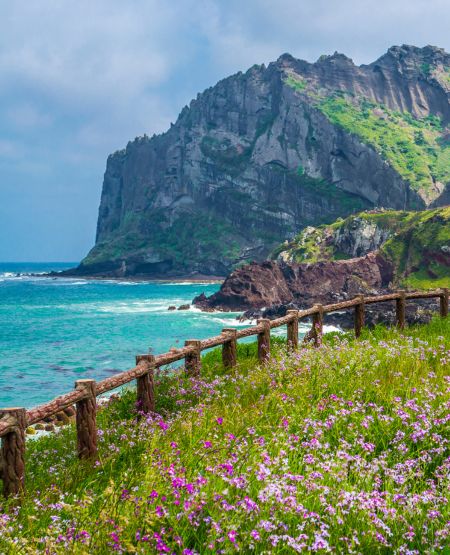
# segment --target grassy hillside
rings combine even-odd
[[[392,236],[382,247],[383,254],[395,264],[399,280],[404,284],[417,288],[450,287],[450,206],[439,209],[415,213],[412,213],[398,229],[397,233]]]
[[[320,349],[306,348],[288,357],[280,340],[275,346],[274,357],[266,367],[257,366],[254,345],[240,345],[237,371],[224,374],[217,350],[204,357],[203,379],[187,379],[180,375],[159,377],[157,384],[158,417],[133,421],[133,392],[124,395],[99,413],[99,457],[93,466],[76,461],[74,429],[65,427],[58,435],[28,442],[27,495],[20,510],[4,506],[0,519],[0,553],[172,553],[188,555],[195,553],[286,553],[308,551],[315,553],[437,553],[448,546],[450,510],[447,494],[449,486],[449,439],[448,435],[450,320],[435,319],[430,325],[400,331],[377,328],[357,341],[346,335],[327,335]]]
[[[390,110],[384,105],[346,91],[319,91],[299,75],[291,74],[285,79],[285,83],[315,106],[334,124],[355,135],[363,142],[373,147],[388,164],[414,189],[420,191],[422,196],[429,201],[437,197],[437,189],[450,182],[450,147],[449,130],[437,116],[429,116],[421,119],[413,117],[410,113]]]
[[[357,98],[341,92],[337,92],[320,101],[319,108],[331,121],[351,133],[358,135],[364,142],[373,146],[390,165],[414,188],[427,192],[435,182],[446,183],[450,182],[450,144],[447,131],[443,128],[439,118],[432,116],[420,120],[405,112],[396,112],[389,110],[384,106],[361,98]]]
[[[347,232],[353,228],[354,224],[360,220],[393,234],[406,225],[414,213],[405,211],[360,212],[344,219],[340,218],[333,223],[314,227],[309,227],[301,231],[294,239],[279,246],[273,252],[270,258],[277,258],[280,254],[284,253],[286,259],[298,263],[312,263],[324,260],[352,258],[350,254],[341,251],[336,244],[335,236],[339,233]]]
[[[387,237],[380,250],[396,267],[396,279],[399,284],[420,288],[441,287],[450,287],[450,206],[436,209],[417,212],[398,211],[364,212],[338,220],[330,225],[324,225],[314,228],[306,228],[290,242],[279,246],[272,254],[272,258],[281,257],[288,260],[300,263],[311,263],[323,260],[350,258],[350,253],[340,250],[338,237],[346,235],[356,241],[361,232],[358,231],[352,235],[352,229],[363,229],[365,223],[373,231],[386,232]]]

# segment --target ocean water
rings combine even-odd
[[[244,326],[251,322],[240,323],[237,319],[238,313],[203,313],[195,309],[187,311],[167,311],[168,306],[189,303],[199,293],[211,294],[219,288],[219,284],[203,283],[169,283],[110,281],[37,277],[16,274],[47,272],[72,267],[76,264],[0,264],[0,407],[23,406],[28,408],[47,401],[58,395],[71,390],[76,379],[89,378],[99,380],[112,374],[133,367],[136,354],[148,353],[159,354],[173,347],[183,346],[185,339],[202,339],[219,333],[223,327]],[[286,333],[281,327],[276,333]]]

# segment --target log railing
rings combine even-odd
[[[204,340],[187,340],[185,346],[160,355],[137,355],[135,367],[98,382],[94,380],[78,380],[73,391],[60,396],[47,403],[28,410],[21,407],[0,409],[0,437],[2,441],[0,461],[0,476],[3,482],[3,492],[5,496],[21,494],[24,489],[25,467],[25,428],[76,404],[77,455],[82,459],[92,459],[97,455],[96,397],[133,381],[137,380],[137,406],[139,413],[151,413],[155,411],[154,369],[185,359],[186,374],[193,376],[201,375],[201,352],[206,349],[222,345],[222,359],[225,368],[233,368],[237,363],[237,340],[246,337],[257,336],[258,358],[261,363],[265,363],[270,355],[270,330],[287,324],[287,339],[288,349],[293,350],[298,349],[298,332],[299,320],[312,316],[313,325],[307,337],[318,347],[321,343],[324,315],[333,312],[353,308],[355,316],[354,325],[356,338],[359,336],[364,325],[365,306],[369,304],[390,301],[395,301],[397,326],[402,330],[405,325],[405,306],[407,300],[431,298],[438,298],[440,302],[440,315],[444,318],[448,316],[449,293],[448,289],[424,292],[410,292],[400,291],[396,293],[369,297],[359,296],[351,300],[325,305],[317,305],[305,310],[288,310],[286,316],[273,320],[263,319],[257,320],[257,325],[239,330],[227,328],[223,329],[221,334]]]

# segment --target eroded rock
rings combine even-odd
[[[370,253],[364,257],[346,260],[318,262],[314,264],[304,264],[267,262],[249,264],[232,272],[223,283],[219,291],[208,298],[200,296],[193,300],[193,304],[202,309],[241,310],[268,308],[277,305],[287,305],[291,303],[303,308],[311,306],[316,303],[327,304],[338,300],[351,298],[359,294],[369,294],[388,285],[393,280],[392,266],[382,257],[376,253]]]

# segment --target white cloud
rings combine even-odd
[[[321,54],[337,51],[345,53],[357,63],[369,63],[379,57],[390,45],[406,43],[421,46],[432,44],[450,49],[450,5],[448,0],[282,0],[275,2],[271,0],[228,0],[225,4],[219,0],[209,0],[208,4],[214,13],[214,26],[204,25],[204,29],[218,58],[227,61],[229,65],[243,63],[249,65],[261,61],[267,62],[276,58],[284,51],[314,62]]]
[[[44,94],[55,97],[57,101],[81,103],[91,100],[104,100],[112,97],[122,98],[134,94],[150,84],[156,86],[166,77],[173,63],[168,48],[163,48],[165,40],[161,40],[161,28],[171,28],[175,15],[174,10],[167,9],[168,4],[152,1],[146,3],[144,13],[134,9],[135,2],[125,3],[100,1],[90,2],[85,0],[56,2],[32,0],[28,2],[12,2],[4,5],[0,55],[0,78],[5,86],[18,83],[37,88]]]
[[[14,104],[6,110],[6,116],[12,124],[20,128],[44,127],[50,125],[54,119],[48,113],[44,113],[36,107],[29,103]]]
[[[194,85],[178,83],[177,74],[187,67],[202,68],[211,75],[208,84],[237,70],[244,70],[254,64],[273,60],[286,51],[313,61],[321,54],[339,50],[361,62],[368,62],[382,54],[390,44],[405,42],[420,44],[433,43],[449,48],[450,9],[447,0],[377,0],[279,0],[275,3],[271,0],[180,0],[172,2],[157,0],[119,2],[111,0],[34,0],[9,2],[0,0],[2,19],[0,23],[0,89],[7,91],[25,90],[47,102],[47,113],[41,113],[32,106],[33,98],[27,99],[22,107],[11,107],[9,113],[19,127],[48,124],[58,113],[59,118],[80,118],[80,127],[75,140],[85,137],[85,146],[112,144],[92,135],[112,132],[117,140],[124,140],[126,134],[160,131],[182,106],[176,105],[175,96],[188,102]],[[186,91],[174,91],[175,82]]]

